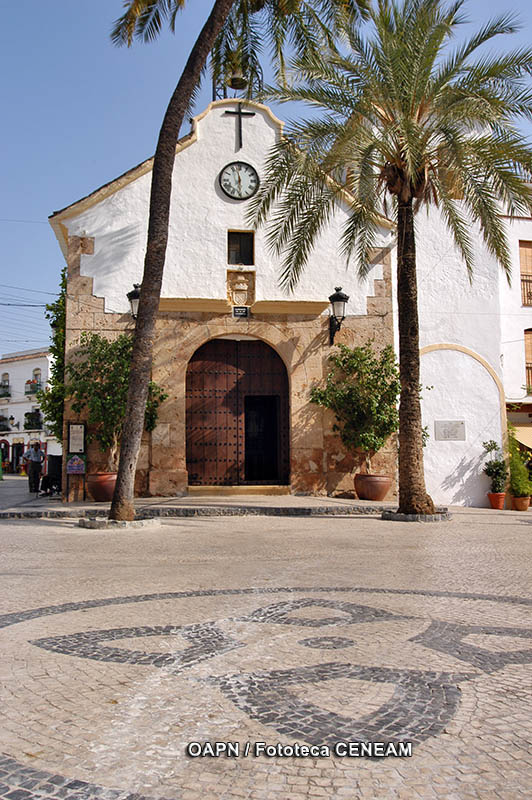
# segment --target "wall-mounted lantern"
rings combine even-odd
[[[20,427],[20,422],[15,422],[15,418],[12,414],[8,419],[11,428],[15,428],[19,429]]]
[[[329,297],[329,301],[331,304],[331,314],[329,320],[329,343],[331,347],[334,343],[335,333],[340,330],[342,322],[345,318],[345,310],[346,304],[349,300],[349,296],[342,292],[342,287],[335,287],[335,292]]]
[[[140,284],[134,284],[134,289],[127,293],[127,298],[130,304],[131,314],[133,319],[137,319],[139,305],[140,295]]]

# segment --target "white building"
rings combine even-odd
[[[486,506],[490,480],[481,472],[485,458],[482,442],[492,439],[502,444],[506,438],[507,416],[517,428],[517,439],[532,449],[532,374],[532,218],[508,220],[508,234],[512,258],[511,286],[493,256],[488,253],[478,231],[474,273],[470,283],[465,265],[437,211],[427,214],[421,211],[417,219],[417,250],[423,423],[428,427],[429,439],[425,451],[425,473],[428,491],[436,502],[461,505]]]
[[[32,442],[38,440],[44,452],[48,455],[61,455],[61,446],[54,437],[49,434],[44,426],[36,395],[37,391],[47,386],[51,357],[48,350],[40,348],[5,354],[0,359],[0,445],[4,469],[11,472],[19,471],[22,454]]]
[[[252,193],[260,178],[267,152],[282,133],[282,125],[264,105],[228,100],[215,102],[194,120],[191,134],[178,142],[166,264],[158,322],[153,375],[169,394],[150,442],[145,440],[137,472],[139,491],[156,494],[185,493],[195,486],[246,483],[244,463],[236,465],[237,480],[227,467],[230,458],[204,457],[211,475],[193,449],[201,426],[187,405],[193,395],[194,366],[203,347],[215,341],[262,342],[280,357],[286,369],[282,429],[283,470],[276,472],[277,482],[296,492],[332,493],[349,489],[356,466],[340,447],[329,422],[309,402],[309,387],[325,378],[329,352],[327,298],[337,284],[350,296],[346,319],[337,340],[354,345],[374,338],[378,347],[393,341],[396,322],[394,226],[383,218],[375,264],[367,281],[360,281],[339,256],[339,230],[348,206],[340,208],[319,240],[294,295],[288,298],[278,287],[280,264],[267,247],[263,230],[253,231],[246,216],[248,194],[231,194],[230,174],[235,165]],[[532,393],[525,387],[532,384],[532,218],[508,221],[513,265],[511,287],[477,232],[476,264],[472,282],[438,211],[416,218],[423,418],[430,436],[424,453],[427,488],[437,503],[486,506],[489,480],[483,473],[483,441],[493,439],[502,444],[506,435],[507,403],[519,403],[511,413],[521,441],[532,446]],[[84,329],[112,335],[133,329],[126,295],[142,278],[152,165],[151,159],[52,216],[50,220],[68,264],[67,357]],[[223,423],[209,447],[221,453],[221,437],[234,428],[244,442],[244,413]],[[376,469],[395,475],[394,444]],[[248,308],[245,319],[235,318],[233,307]],[[250,394],[269,394],[257,384]],[[245,446],[240,447],[233,445],[244,461]],[[272,483],[265,476],[253,483]]]

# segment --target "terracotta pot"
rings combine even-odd
[[[356,473],[354,480],[355,489],[359,499],[379,501],[383,500],[386,496],[392,484],[392,480],[389,476],[380,475]]]
[[[512,509],[520,511],[527,511],[529,507],[530,501],[530,496],[518,497],[512,496]]]
[[[505,499],[506,492],[500,492],[496,493],[488,492],[487,495],[492,509],[496,509],[500,510],[504,509]]]
[[[110,502],[112,499],[116,482],[117,472],[99,472],[87,475],[87,487],[95,502]]]

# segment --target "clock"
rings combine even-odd
[[[259,186],[259,178],[257,172],[254,167],[244,162],[236,161],[228,164],[222,169],[219,175],[219,182],[222,190],[229,198],[237,200],[243,200],[248,199],[255,194]]]

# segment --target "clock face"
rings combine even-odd
[[[219,178],[220,187],[225,194],[229,197],[236,200],[243,200],[252,197],[256,192],[259,186],[259,178],[255,168],[244,162],[237,161],[229,164],[224,167],[220,173]]]

